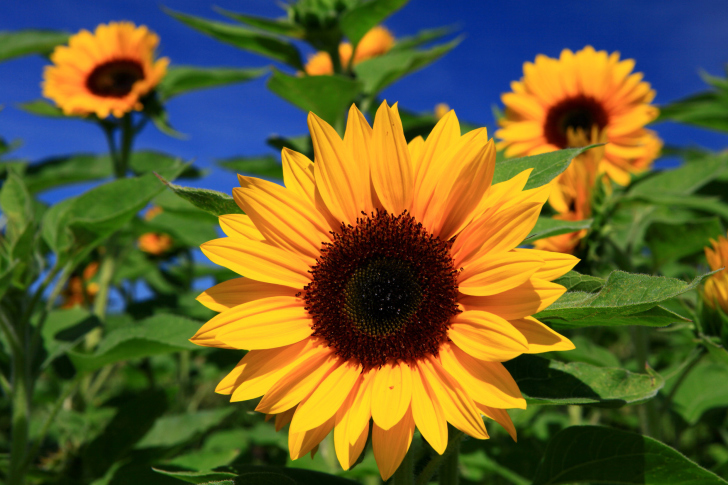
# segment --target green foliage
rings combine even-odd
[[[496,167],[493,179],[493,184],[508,180],[528,169],[533,169],[524,189],[530,189],[539,187],[548,183],[563,172],[569,165],[574,158],[593,146],[588,147],[565,149],[543,154],[506,160],[496,163]]]
[[[68,34],[62,32],[46,30],[23,30],[13,32],[5,31],[0,33],[0,62],[23,56],[35,54],[45,55],[49,55],[57,45],[66,43],[68,39]]]
[[[174,66],[169,68],[168,72],[156,88],[162,100],[166,100],[172,97],[192,91],[202,89],[221,86],[253,80],[267,74],[267,69],[246,69],[224,68],[203,68],[191,66]]]
[[[217,161],[218,166],[237,173],[269,179],[283,180],[283,176],[282,165],[274,156],[261,156],[259,157],[235,157]]]
[[[218,216],[228,214],[242,213],[242,210],[236,204],[231,196],[223,193],[207,189],[203,189],[179,186],[169,182],[160,176],[158,176],[160,180],[176,194],[191,203],[195,206],[213,215]]]
[[[195,484],[221,484],[226,482],[231,484],[272,485],[344,485],[357,483],[349,480],[315,471],[291,468],[278,468],[258,466],[246,466],[244,467],[236,467],[228,471],[204,472],[191,472],[156,469],[159,473],[177,478],[182,481]]]
[[[387,18],[407,4],[409,0],[368,0],[360,2],[355,6],[344,13],[340,20],[340,25],[343,32],[353,45],[356,46],[364,35],[371,29],[381,23]]]
[[[726,119],[728,112],[728,84],[725,79],[704,75],[704,80],[713,86],[713,90],[696,94],[661,107],[659,121],[670,120],[685,123],[723,132],[728,131],[728,123]]]
[[[572,221],[560,220],[541,216],[538,220],[531,233],[526,239],[524,243],[530,244],[537,240],[590,228],[592,224],[592,219],[588,219],[580,221]]]

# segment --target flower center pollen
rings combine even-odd
[[[130,93],[135,83],[140,80],[144,79],[144,72],[142,67],[137,61],[129,60],[115,60],[97,66],[91,73],[86,82],[87,89],[97,96],[120,98],[125,96]]]
[[[547,113],[544,129],[544,133],[548,142],[561,148],[569,148],[567,133],[570,128],[574,130],[580,129],[587,133],[596,125],[600,131],[604,129],[608,122],[608,116],[601,103],[589,96],[580,95],[576,97],[566,99],[553,106]]]

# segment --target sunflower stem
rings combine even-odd
[[[404,458],[392,477],[392,485],[414,485],[414,446],[411,444]]]
[[[460,440],[453,441],[450,442],[446,451],[443,455],[439,473],[439,481],[440,485],[457,485],[459,482],[459,458]]]
[[[446,457],[454,453],[456,457],[459,453],[460,442],[464,436],[463,432],[449,428],[450,436],[448,446],[444,453],[441,455],[435,453],[417,478],[415,485],[425,485],[429,483],[430,479],[441,465],[441,464]]]

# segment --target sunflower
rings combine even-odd
[[[173,240],[168,234],[160,233],[154,233],[150,232],[144,234],[139,237],[137,243],[140,250],[154,256],[162,255],[171,249],[173,245]]]
[[[106,118],[111,114],[118,118],[131,111],[143,109],[140,98],[151,91],[165,75],[169,61],[166,57],[154,61],[154,52],[160,39],[144,26],[137,27],[129,22],[112,22],[107,25],[99,25],[94,34],[84,30],[71,37],[68,46],[57,46],[50,58],[53,64],[44,69],[43,95],[51,99],[68,115],[88,115],[94,113],[100,118]]]
[[[570,147],[567,135],[569,128],[584,130],[587,134],[594,127],[606,133],[607,142],[600,170],[607,173],[613,181],[621,185],[628,185],[631,174],[647,170],[658,155],[662,144],[656,133],[643,127],[657,118],[659,110],[651,104],[655,94],[649,83],[643,82],[641,73],[632,73],[635,63],[632,59],[621,60],[618,52],[595,51],[593,47],[589,46],[575,53],[567,49],[563,50],[558,60],[539,54],[534,63],[524,62],[524,78],[511,84],[512,91],[501,96],[506,107],[504,116],[499,122],[501,127],[495,135],[502,140],[498,145],[508,157],[537,154]]]
[[[312,113],[308,117],[316,164],[300,153],[284,149],[282,156],[285,187],[261,179],[239,176],[240,188],[233,189],[234,198],[246,215],[222,215],[219,223],[227,236],[201,245],[207,258],[244,276],[216,285],[197,297],[200,302],[219,313],[190,339],[201,346],[250,350],[215,390],[237,401],[261,398],[256,410],[276,417],[277,429],[289,423],[289,447],[292,460],[309,453],[333,430],[336,454],[344,470],[356,463],[371,427],[374,456],[384,480],[394,473],[408,450],[416,426],[437,453],[443,453],[448,443],[447,423],[475,438],[488,439],[482,415],[501,423],[515,439],[515,429],[505,409],[526,407],[517,385],[501,363],[520,354],[572,349],[572,343],[531,316],[555,301],[566,289],[550,281],[570,270],[578,260],[570,255],[518,248],[535,223],[549,193],[549,186],[523,191],[530,170],[492,186],[496,151],[484,128],[462,135],[454,111],[442,117],[425,142],[420,136],[407,145],[396,105],[383,103],[377,111],[372,128],[356,106],[351,107],[343,141],[330,125]]]
[[[712,309],[718,306],[725,312],[728,313],[728,273],[725,269],[711,276],[705,284],[703,296],[705,300]],[[712,248],[705,247],[704,251],[710,267],[712,271],[728,267],[728,238],[720,236],[717,241],[712,239],[710,240]]]
[[[92,281],[98,272],[99,264],[94,261],[87,265],[80,274],[75,274],[70,277],[66,286],[61,293],[61,308],[67,309],[88,303],[93,303],[99,290],[99,286],[97,282]]]
[[[378,26],[373,28],[364,35],[357,46],[352,65],[355,65],[365,60],[385,54],[392,48],[395,42],[394,36],[385,28],[381,26]],[[331,75],[334,73],[333,64],[330,56],[327,52],[319,51],[310,57],[305,67],[305,72],[309,75],[315,76],[320,75]],[[347,42],[339,44],[339,54],[342,66],[348,66],[352,57],[352,45]]]

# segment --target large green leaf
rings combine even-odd
[[[605,281],[604,279],[588,275],[584,275],[572,270],[553,282],[564,286],[568,291],[592,293],[600,289],[604,286]]]
[[[428,29],[422,30],[413,36],[397,38],[396,42],[392,48],[392,51],[412,49],[433,41],[437,40],[455,31],[456,27],[440,27],[438,28]]]
[[[685,164],[675,169],[658,172],[635,183],[628,192],[627,197],[642,198],[649,199],[657,194],[664,195],[690,195],[711,181],[725,173],[728,168],[728,155],[719,155],[712,157],[704,157],[697,161]]]
[[[40,365],[41,370],[54,360],[70,350],[91,330],[99,326],[101,323],[97,317],[91,314],[88,310],[80,308],[74,308],[72,309],[61,309],[50,312],[42,329],[41,335],[43,340],[46,355],[43,361]]]
[[[218,40],[248,51],[253,52],[284,63],[298,69],[303,69],[299,52],[293,44],[279,38],[236,25],[214,21],[181,13],[165,8],[165,12],[194,29]]]
[[[173,477],[188,483],[199,484],[262,485],[354,485],[356,482],[340,477],[315,471],[295,468],[287,468],[267,466],[237,466],[233,467],[221,467],[215,471],[203,472],[196,472],[166,469],[155,467],[156,471],[164,475]]]
[[[664,384],[664,379],[656,373],[648,374],[636,374],[621,368],[600,367],[585,363],[564,363],[531,355],[523,355],[504,364],[518,384],[521,391],[529,403],[556,405],[569,404],[592,405],[602,407],[616,407],[643,402],[655,396]]]
[[[650,225],[646,233],[645,238],[656,264],[658,267],[668,262],[675,261],[687,256],[703,253],[703,248],[708,245],[708,240],[726,234],[718,217],[695,219],[689,221],[665,222],[656,222]]]
[[[93,371],[111,363],[160,354],[200,348],[188,341],[190,337],[196,333],[201,323],[184,317],[171,315],[157,315],[136,323],[122,326],[113,330],[106,335],[93,353],[70,352],[69,356],[75,367],[80,371]]]
[[[193,66],[172,66],[168,71],[156,89],[163,101],[175,96],[196,90],[216,87],[253,80],[262,76],[269,71],[265,68],[251,68],[247,69],[235,68],[205,68]]]
[[[246,174],[269,179],[276,179],[283,180],[283,175],[282,166],[276,157],[267,155],[255,157],[236,157],[228,158],[216,161],[217,165],[228,170],[241,174]]]
[[[531,168],[533,169],[526,184],[525,189],[529,189],[539,187],[548,183],[562,173],[569,165],[573,159],[593,146],[565,149],[538,155],[504,160],[496,163],[493,181],[494,184],[508,180],[527,169]]]
[[[657,121],[672,120],[724,132],[728,131],[728,90],[720,90],[700,93],[675,102],[665,106],[660,107],[660,116]]]
[[[540,217],[532,230],[530,235],[522,242],[525,244],[530,244],[537,240],[590,228],[593,221],[592,219],[587,219],[579,221],[570,221],[554,219],[549,217]]]
[[[678,279],[614,271],[610,274],[601,290],[597,294],[578,291],[565,293],[562,297],[545,310],[537,314],[537,318],[562,327],[639,325],[650,326],[665,326],[673,322],[684,321],[683,318],[657,305],[696,288],[708,274],[695,278],[690,284]]]
[[[281,35],[297,39],[303,39],[305,35],[305,30],[300,26],[291,22],[288,18],[276,19],[272,19],[233,12],[217,7],[212,7],[218,12],[232,19],[270,33],[276,35]]]
[[[425,67],[434,62],[458,45],[462,40],[458,38],[449,42],[423,50],[410,49],[406,50],[395,50],[383,55],[371,58],[356,65],[354,69],[358,79],[362,80],[364,92],[372,96],[377,94],[387,87],[403,77]]]
[[[673,408],[691,425],[695,425],[706,411],[711,409],[728,407],[728,366],[723,362],[713,359],[703,358],[689,373],[676,391],[673,398]]]
[[[359,2],[357,6],[345,12],[340,19],[340,27],[342,31],[353,45],[358,44],[362,37],[370,30],[374,27],[380,24],[387,18],[405,5],[410,0],[368,0]]]
[[[224,419],[236,410],[233,406],[229,406],[216,409],[200,411],[193,413],[178,414],[165,416],[157,420],[154,425],[144,437],[136,444],[134,448],[169,447],[183,444],[197,436],[220,424]]]
[[[338,75],[324,76],[291,76],[274,69],[273,74],[269,79],[267,85],[269,89],[278,95],[306,112],[312,112],[326,121],[334,127],[343,126],[342,122],[347,111],[362,89],[362,84],[350,78]]]
[[[69,35],[63,32],[46,30],[21,30],[12,32],[8,31],[0,32],[0,62],[27,55],[36,54],[46,55],[51,53],[56,46],[67,42]]]
[[[39,99],[32,101],[18,104],[19,108],[34,115],[56,118],[62,118],[66,117],[61,109],[44,99]]]
[[[23,233],[33,217],[33,200],[26,185],[20,175],[13,170],[9,172],[8,176],[0,191],[0,209],[7,220],[5,222],[5,237],[12,242],[18,240]]]
[[[563,430],[554,436],[548,444],[532,485],[580,484],[603,483],[626,485],[719,485],[728,483],[716,475],[693,462],[677,451],[652,438],[625,431],[610,428],[594,426],[574,426]]]
[[[231,196],[213,190],[180,186],[169,182],[160,176],[159,179],[177,195],[191,203],[196,207],[216,216],[227,214],[238,214],[243,213]]]

